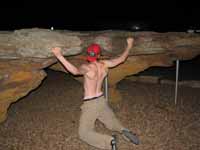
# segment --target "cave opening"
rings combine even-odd
[[[199,68],[200,62],[200,56],[198,56],[190,60],[181,60],[179,63],[179,81],[188,81],[192,80],[199,81],[200,79],[200,72]],[[173,66],[167,67],[151,67],[137,74],[136,76],[155,76],[159,77],[163,79],[171,80],[175,81],[176,79],[176,61],[174,61]]]

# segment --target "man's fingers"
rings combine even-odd
[[[129,43],[133,43],[134,39],[132,38],[128,38],[127,41]]]
[[[58,47],[54,47],[56,48],[52,48],[52,52],[56,53],[60,53],[61,51],[62,50]]]

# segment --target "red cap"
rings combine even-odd
[[[101,49],[99,45],[97,44],[91,44],[87,49],[87,60],[90,62],[96,61],[98,57],[98,56],[100,53]]]

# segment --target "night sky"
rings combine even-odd
[[[200,8],[198,4],[191,1],[183,3],[183,2],[170,1],[164,2],[152,2],[132,1],[132,3],[124,1],[122,2],[109,3],[105,1],[95,1],[87,3],[76,1],[65,2],[67,3],[57,1],[51,2],[26,1],[26,2],[11,3],[11,2],[2,3],[0,7],[0,30],[11,30],[25,28],[31,28],[35,27],[44,28],[50,28],[52,25],[55,29],[78,30],[102,30],[109,29],[130,30],[134,31],[137,29],[134,27],[138,26],[140,31],[156,31],[160,32],[175,31],[186,31],[189,29],[200,29]]]

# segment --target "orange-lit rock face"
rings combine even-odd
[[[6,119],[7,111],[8,108],[11,103],[16,101],[22,97],[26,95],[32,90],[39,86],[41,82],[44,78],[46,75],[46,73],[42,70],[27,70],[26,67],[31,67],[31,65],[25,67],[25,65],[19,66],[16,65],[16,67],[10,63],[9,64],[9,60],[6,64],[2,62],[0,64],[1,71],[0,74],[1,77],[0,82],[0,122]],[[8,66],[5,68],[3,67]]]
[[[67,72],[57,61],[51,52],[51,47],[59,46],[62,48],[62,52],[67,58],[73,64],[78,67],[85,62],[84,56],[86,47],[90,44],[96,42],[100,44],[102,48],[102,55],[103,59],[109,59],[115,57],[121,53],[126,46],[126,38],[130,36],[134,37],[135,39],[134,47],[131,49],[129,57],[126,62],[110,70],[109,75],[109,86],[111,99],[116,101],[120,100],[120,94],[116,89],[116,84],[127,76],[136,74],[152,66],[162,66],[164,67],[171,66],[176,59],[184,60],[187,59],[191,59],[200,54],[200,35],[191,33],[177,33],[173,32],[169,33],[141,32],[131,33],[133,32],[115,31],[110,31],[90,32],[86,33],[65,31],[53,31],[42,29],[25,29],[12,32],[0,32],[0,122],[6,119],[7,114],[7,110],[11,103],[16,101],[27,94],[32,90],[38,87],[43,79],[45,78],[46,74],[43,69],[49,67],[52,69]],[[82,82],[82,77],[73,77],[79,81]]]

